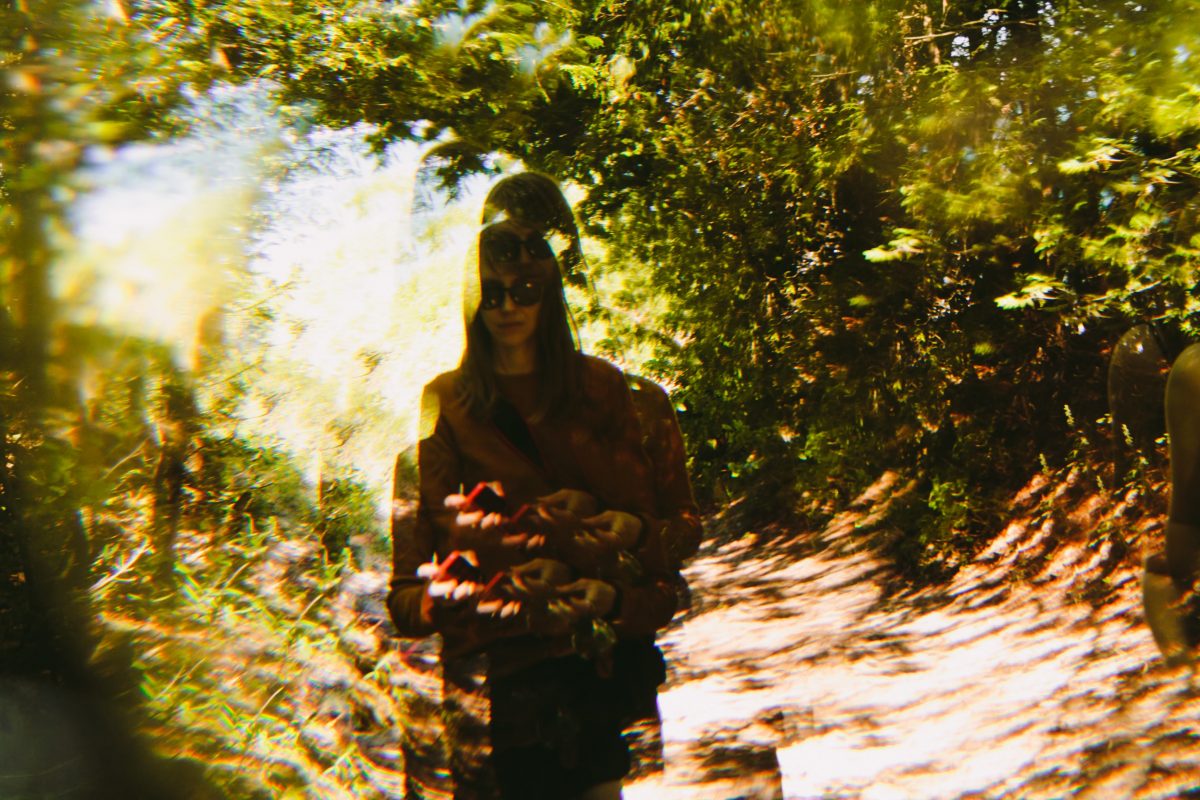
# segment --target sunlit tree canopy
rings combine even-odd
[[[90,691],[100,668],[108,691],[140,696],[167,751],[210,763],[213,785],[238,797],[315,785],[337,797],[396,781],[311,725],[298,746],[290,726],[323,713],[286,678],[250,667],[289,660],[366,698],[378,724],[395,726],[416,701],[393,692],[387,665],[360,670],[383,634],[371,627],[350,644],[330,631],[350,618],[339,570],[357,568],[358,603],[381,595],[393,462],[415,442],[420,385],[456,362],[462,345],[460,279],[486,181],[505,172],[535,168],[565,181],[584,227],[588,276],[569,296],[585,347],[671,387],[702,502],[744,520],[821,525],[885,473],[910,490],[887,509],[896,558],[917,577],[946,576],[997,530],[1006,498],[1038,472],[1103,460],[1105,354],[1130,325],[1156,319],[1191,337],[1200,323],[1200,5],[1192,0],[950,0],[599,2],[267,0],[25,0],[0,4],[0,558],[0,639],[15,673]],[[1094,471],[1105,492],[1133,478]],[[223,682],[239,685],[235,702],[218,695]],[[414,478],[404,455],[397,480]],[[212,661],[205,640],[226,646]]]

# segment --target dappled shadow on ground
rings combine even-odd
[[[148,596],[128,594],[121,602],[110,601],[99,617],[106,641],[138,647],[135,665],[142,673],[141,688],[149,716],[142,726],[147,737],[162,754],[203,766],[228,797],[268,797],[375,798],[406,796],[403,745],[408,720],[430,717],[421,694],[410,690],[410,670],[392,674],[387,654],[395,650],[384,605],[388,576],[380,570],[340,570],[327,563],[318,539],[308,529],[263,538],[236,560],[225,555],[217,533],[184,529],[179,537],[179,591]]]
[[[1012,502],[1011,522],[986,549],[941,586],[903,588],[883,554],[888,506],[911,489],[887,475],[820,532],[777,533],[768,541],[752,533],[728,541],[709,541],[687,571],[694,603],[662,637],[671,672],[661,695],[663,769],[653,731],[643,732],[640,764],[625,792],[627,800],[731,800],[735,798],[1130,798],[1177,797],[1200,783],[1200,685],[1185,670],[1165,668],[1141,619],[1138,579],[1141,552],[1161,541],[1161,503],[1102,494],[1076,475],[1034,479]],[[311,692],[291,696],[292,716],[311,739],[321,727],[337,740],[320,753],[355,753],[355,768],[368,771],[378,796],[449,797],[435,639],[414,643],[393,638],[382,602],[387,580],[386,555],[359,552],[361,569],[345,574],[330,614],[342,657],[323,664],[321,653],[308,652]]]
[[[704,550],[687,573],[699,602],[663,639],[673,671],[660,701],[664,721],[666,771],[630,785],[627,798],[897,798],[1172,797],[1200,783],[1200,757],[1194,732],[1200,724],[1200,688],[1185,671],[1165,668],[1141,619],[1138,579],[1139,549],[1159,541],[1160,518],[1139,516],[1125,499],[1099,495],[1075,475],[1056,482],[1038,477],[1013,501],[1013,520],[997,539],[946,585],[884,595],[890,572],[871,532],[892,499],[904,491],[890,475],[819,533],[759,546],[753,535]]]

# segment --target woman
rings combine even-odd
[[[502,798],[617,798],[630,758],[619,731],[630,710],[620,682],[612,677],[610,634],[622,639],[650,636],[670,619],[677,604],[650,472],[630,394],[620,371],[605,362],[580,354],[572,336],[557,261],[545,238],[518,220],[506,219],[485,228],[479,238],[477,266],[467,294],[467,344],[460,368],[431,381],[424,394],[422,416],[432,428],[419,444],[420,498],[414,530],[394,532],[394,576],[388,606],[403,637],[442,633],[446,682],[468,692],[477,685],[458,666],[486,656],[484,687],[491,704],[489,767]],[[510,512],[530,503],[537,509],[524,523],[506,522],[465,505],[463,492],[485,480],[501,487]],[[470,551],[480,579],[462,581],[468,592],[435,591],[448,576],[429,579],[431,558],[444,565],[455,551]],[[479,584],[496,573],[504,579],[507,614],[481,613]],[[473,795],[460,781],[456,797]],[[619,558],[623,551],[637,552],[636,561]],[[473,796],[488,796],[489,788],[477,788]]]
[[[1109,398],[1117,442],[1127,444],[1135,455],[1150,459],[1155,453],[1155,441],[1165,427],[1168,434],[1171,484],[1164,550],[1146,557],[1143,579],[1144,612],[1156,641],[1169,663],[1193,662],[1200,639],[1200,605],[1195,586],[1200,573],[1200,344],[1190,344],[1180,329],[1156,323],[1134,327],[1115,345],[1109,372]],[[1130,455],[1118,448],[1118,473]]]
[[[626,373],[626,381],[631,391],[641,430],[643,445],[652,467],[657,510],[664,526],[657,533],[672,565],[677,568],[697,552],[703,534],[699,513],[687,472],[684,443],[670,398],[661,386],[643,377]],[[485,221],[506,217],[543,236],[556,236],[565,243],[559,258],[568,282],[578,285],[586,284],[581,238],[570,206],[556,181],[548,175],[536,172],[524,172],[509,176],[497,183],[487,195]]]

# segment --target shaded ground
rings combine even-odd
[[[1200,694],[1191,675],[1164,667],[1140,616],[1139,549],[1159,542],[1161,519],[1137,516],[1129,502],[1097,494],[1075,475],[1056,485],[1039,477],[1013,501],[1014,518],[1002,535],[946,586],[885,596],[890,571],[875,544],[882,536],[873,527],[897,489],[887,476],[817,535],[801,535],[758,546],[754,536],[706,547],[687,572],[697,599],[694,609],[663,637],[673,671],[660,701],[664,722],[666,772],[645,777],[628,788],[626,798],[958,798],[1162,798],[1184,796],[1200,783]]]
[[[731,800],[735,798],[1172,798],[1200,785],[1200,690],[1189,673],[1164,667],[1141,619],[1138,579],[1141,552],[1161,542],[1162,497],[1106,496],[1078,475],[1036,479],[1011,501],[1011,524],[945,586],[905,590],[886,558],[886,509],[909,489],[888,474],[822,530],[712,539],[687,569],[694,604],[662,637],[671,672],[660,698],[665,769],[643,766],[626,790],[626,800]],[[144,694],[155,717],[149,729],[163,751],[205,765],[233,797],[449,798],[435,641],[407,642],[394,638],[383,603],[390,566],[385,542],[369,536],[355,543],[355,569],[339,573],[323,565],[315,538],[298,529],[294,538],[267,537],[241,554],[196,531],[180,538],[184,575],[206,576],[202,584],[186,579],[174,606],[130,600],[133,555],[116,565],[95,591],[110,600],[104,619],[110,634],[139,645]]]

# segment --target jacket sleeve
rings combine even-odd
[[[647,526],[646,542],[651,548],[660,547],[664,550],[669,563],[677,568],[698,551],[702,535],[700,516],[687,471],[684,444],[675,413],[667,393],[657,384],[639,376],[628,375],[627,379],[639,423],[643,446],[650,463],[655,494],[655,517],[647,516],[643,521]]]
[[[626,637],[638,637],[652,634],[668,625],[678,607],[679,597],[674,585],[664,577],[656,576],[636,584],[618,586],[620,593],[620,611],[611,620],[619,634]]]
[[[636,454],[649,475],[630,469],[631,479],[644,481],[643,492],[630,493],[641,496],[636,508],[624,509],[636,512],[643,524],[641,542],[632,554],[644,570],[644,577],[635,582],[618,585],[621,598],[619,612],[613,620],[614,626],[623,636],[637,636],[651,634],[667,625],[678,608],[679,598],[675,585],[680,561],[672,556],[672,542],[682,541],[693,535],[699,539],[699,519],[684,466],[682,443],[673,415],[665,418],[670,424],[667,434],[674,430],[678,447],[676,462],[668,467],[674,472],[660,479],[661,464],[657,463],[646,446],[646,423],[662,426],[662,408],[671,411],[664,392],[654,385],[665,401],[656,407],[658,416],[650,414],[643,416],[623,377],[615,386],[611,406],[618,419],[616,451]],[[668,452],[660,447],[655,454]]]
[[[443,534],[453,522],[454,511],[444,507],[445,496],[461,490],[461,462],[451,428],[439,413],[433,432],[418,443],[419,494],[415,518],[409,518],[397,512],[402,506],[398,501],[394,502],[392,525],[393,553],[393,572],[387,605],[399,635],[408,638],[424,637],[439,629],[422,608],[428,582],[416,574],[417,567],[431,560],[444,538]],[[430,411],[428,404],[434,402],[436,396],[428,387],[422,401],[422,414]],[[400,465],[398,461],[395,483],[396,491],[400,486]]]

